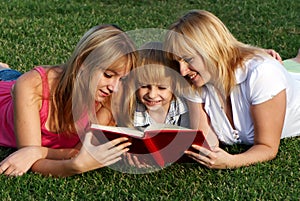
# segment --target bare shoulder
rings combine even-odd
[[[38,72],[34,70],[31,70],[25,73],[17,79],[16,83],[14,87],[14,91],[19,90],[28,90],[28,92],[34,90],[32,89],[36,89],[39,85],[40,86],[42,81],[40,76]]]
[[[30,70],[18,78],[12,90],[12,94],[16,102],[22,100],[24,104],[29,105],[35,104],[35,106],[37,102],[39,107],[41,103],[42,91],[42,81],[41,77],[38,72],[34,70]]]

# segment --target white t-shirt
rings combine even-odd
[[[263,59],[253,59],[248,61],[245,66],[245,69],[239,68],[235,73],[237,83],[230,95],[232,107],[233,120],[235,129],[233,129],[223,109],[222,108],[215,89],[212,85],[208,84],[203,87],[200,96],[186,97],[191,101],[203,103],[205,104],[205,110],[209,116],[214,130],[218,136],[219,140],[227,144],[234,144],[238,143],[247,144],[254,144],[254,128],[250,108],[251,105],[259,104],[269,100],[283,90],[286,89],[287,99],[287,103],[285,120],[281,138],[296,136],[300,134],[300,82],[295,80],[279,62],[270,58],[265,58]]]

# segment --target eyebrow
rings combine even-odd
[[[111,69],[107,69],[103,72],[108,71],[116,75],[119,75],[117,72]]]

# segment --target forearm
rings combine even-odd
[[[236,168],[244,166],[249,166],[249,165],[257,163],[271,160],[275,158],[277,154],[278,150],[278,148],[274,148],[264,145],[259,144],[253,146],[245,152],[238,154],[234,155],[228,163],[229,167],[227,168]]]
[[[61,149],[50,149],[49,147],[47,154],[46,159],[61,160],[68,159],[72,158],[78,154],[79,150],[75,148]]]
[[[57,160],[45,159],[41,159],[34,163],[31,169],[34,172],[39,173],[46,176],[63,177],[71,176],[73,175],[82,173],[84,171],[81,171],[79,166],[77,166],[73,159],[63,160]]]

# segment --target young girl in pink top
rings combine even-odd
[[[17,176],[24,174],[31,168],[31,170],[45,175],[62,176],[68,176],[92,170],[113,164],[121,159],[121,155],[128,151],[129,143],[126,138],[119,138],[102,145],[96,144],[92,134],[88,130],[90,122],[108,125],[114,125],[109,103],[110,95],[118,89],[118,84],[134,65],[135,61],[134,45],[125,33],[114,25],[104,25],[93,27],[83,36],[69,60],[64,64],[56,66],[44,67],[37,67],[30,71],[21,75],[11,69],[6,65],[2,63],[0,69],[0,110],[1,114],[0,121],[0,146],[19,148],[0,163],[0,172],[6,175]]]

